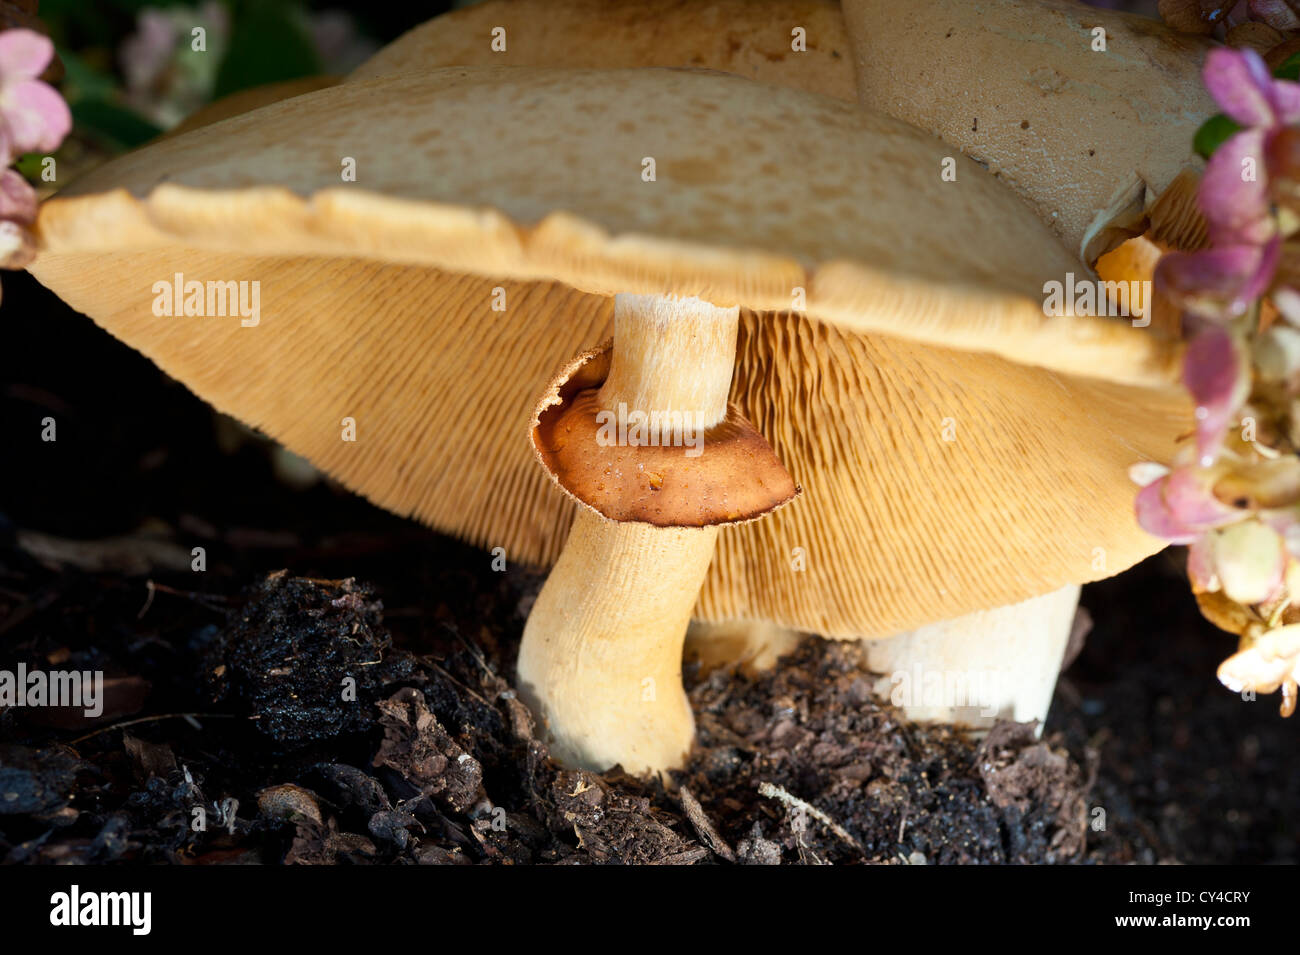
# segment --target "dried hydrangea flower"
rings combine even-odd
[[[1212,320],[1225,320],[1242,315],[1267,289],[1272,280],[1279,259],[1280,241],[1275,238],[1261,245],[1242,244],[1226,247],[1218,247],[1196,252],[1170,252],[1161,257],[1155,271],[1156,295],[1166,296],[1191,315]]]
[[[1229,599],[1246,606],[1260,604],[1276,597],[1282,585],[1289,558],[1283,539],[1276,531],[1261,522],[1250,520],[1228,526],[1211,534],[1211,549],[1214,575],[1218,578],[1220,588]]]
[[[1249,368],[1231,333],[1220,327],[1211,326],[1202,330],[1188,346],[1184,359],[1183,382],[1195,400],[1197,455],[1202,466],[1209,467],[1220,449],[1229,425],[1250,394],[1251,376]]]
[[[1221,683],[1234,692],[1272,693],[1281,688],[1283,695],[1281,712],[1284,717],[1292,715],[1296,709],[1297,686],[1300,681],[1300,625],[1286,625],[1258,635],[1243,638],[1238,652],[1221,664],[1217,674]]]
[[[1209,159],[1198,192],[1199,205],[1206,219],[1212,248],[1195,253],[1173,253],[1162,258],[1155,275],[1158,287],[1191,313],[1207,319],[1236,318],[1267,291],[1281,256],[1281,237],[1273,207],[1271,163],[1283,162],[1292,151],[1275,147],[1279,139],[1289,135],[1288,125],[1300,121],[1300,84],[1273,77],[1263,59],[1253,50],[1220,48],[1209,52],[1203,74],[1206,87],[1227,116],[1243,128],[1220,145]]]
[[[1185,466],[1175,469],[1146,485],[1137,495],[1136,514],[1139,524],[1149,533],[1174,543],[1189,544],[1198,539],[1207,531],[1241,519],[1243,512],[1219,501],[1212,492],[1212,480],[1199,469]]]

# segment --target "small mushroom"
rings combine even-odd
[[[1090,264],[1115,243],[1109,229],[1135,217],[1187,167],[1200,165],[1191,148],[1199,124],[1218,111],[1200,81],[1200,67],[1213,41],[1177,33],[1154,19],[1092,7],[1072,0],[915,0],[905,4],[884,0],[845,0],[843,7],[854,49],[861,103],[928,130],[983,163],[1028,200],[1042,218]]]
[[[521,681],[569,763],[643,771],[679,765],[691,741],[691,720],[678,675],[686,620],[765,620],[837,637],[881,636],[1027,599],[1120,571],[1164,545],[1136,528],[1126,470],[1134,458],[1166,459],[1187,416],[1177,348],[1119,321],[1042,313],[1042,287],[1078,265],[1013,193],[961,156],[956,183],[940,178],[947,151],[929,135],[843,102],[721,74],[679,70],[563,71],[514,67],[410,71],[331,87],[173,137],[105,165],[42,206],[35,276],[223,411],[261,429],[374,502],[527,563],[556,564],[530,620],[520,655]],[[603,446],[591,426],[622,403],[635,410],[698,413],[704,449]],[[167,306],[191,301],[187,282],[260,282],[260,322]],[[356,182],[340,182],[342,159],[353,160]]]

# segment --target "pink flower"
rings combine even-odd
[[[1300,84],[1273,77],[1263,59],[1252,49],[1215,48],[1208,53],[1203,75],[1207,89],[1223,111],[1238,124],[1247,128],[1259,127],[1274,128],[1300,120]]]
[[[1240,519],[1243,512],[1224,504],[1215,497],[1204,473],[1184,465],[1147,485],[1137,494],[1136,515],[1138,522],[1148,533],[1176,544],[1189,544],[1198,540],[1207,531]]]
[[[1203,72],[1205,86],[1227,116],[1244,128],[1217,148],[1208,163],[1199,190],[1199,201],[1208,221],[1212,245],[1219,246],[1266,243],[1277,232],[1271,213],[1267,159],[1272,138],[1287,125],[1300,121],[1300,83],[1274,78],[1262,58],[1252,49],[1215,48],[1209,52]]]
[[[53,151],[71,129],[71,116],[66,103],[54,89],[38,79],[53,57],[53,45],[49,39],[31,30],[12,29],[0,32],[0,152],[4,153],[5,165],[18,156],[31,151]]]
[[[1195,316],[1210,319],[1226,319],[1240,316],[1257,299],[1267,291],[1274,277],[1281,254],[1281,238],[1274,236],[1261,245],[1237,244],[1194,252],[1169,252],[1159,258],[1154,277],[1157,293],[1167,296],[1183,310]]]
[[[1290,124],[1300,122],[1300,84],[1273,78],[1262,58],[1252,49],[1217,48],[1209,52],[1203,74],[1206,87],[1225,113],[1244,128],[1219,146],[1209,160],[1198,191],[1199,203],[1207,221],[1212,248],[1202,252],[1173,254],[1163,257],[1157,268],[1156,282],[1181,308],[1203,318],[1220,319],[1237,317],[1266,292],[1274,277],[1280,254],[1280,237],[1273,211],[1268,160],[1275,137]]]
[[[1272,216],[1269,175],[1267,166],[1268,146],[1276,130],[1268,127],[1246,128],[1222,143],[1209,159],[1198,190],[1199,203],[1206,217],[1212,245],[1264,244],[1278,231]]]
[[[1195,400],[1197,451],[1201,466],[1208,467],[1218,453],[1232,418],[1249,396],[1251,385],[1251,371],[1229,332],[1217,326],[1204,328],[1189,344],[1184,357],[1183,382]]]

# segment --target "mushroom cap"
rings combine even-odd
[[[724,529],[697,611],[705,619],[762,619],[836,636],[878,636],[1113,574],[1164,546],[1135,525],[1126,468],[1137,459],[1167,459],[1189,413],[1177,381],[1178,349],[1121,321],[1043,317],[1042,285],[1079,266],[1024,205],[971,161],[956,156],[957,181],[941,180],[942,145],[916,129],[840,102],[712,72],[673,70],[581,71],[460,68],[386,76],[311,93],[156,143],[101,167],[41,207],[35,277],[223,411],[260,428],[374,502],[528,563],[550,564],[560,552],[573,510],[535,461],[526,435],[536,399],[559,365],[611,335],[615,292],[691,296],[743,310],[731,399],[772,445],[805,495],[761,521]],[[156,284],[184,280],[259,283],[262,320],[252,329],[229,317],[155,317]],[[357,182],[341,182],[341,157],[356,159]],[[355,419],[357,441],[339,440],[342,418]],[[656,180],[642,181],[643,157],[655,157]]]
[[[856,100],[853,65],[840,7],[835,0],[608,0],[491,0],[426,21],[383,48],[353,72],[349,79],[364,79],[397,72],[455,66],[511,66],[609,69],[660,66],[705,67],[851,101]],[[493,28],[505,29],[506,50],[498,52],[492,48]],[[792,49],[792,30],[803,27],[806,50]]]
[[[853,44],[861,103],[928,130],[981,162],[1026,198],[1072,249],[1079,250],[1100,212],[1118,212],[1132,196],[1140,201],[1145,190],[1160,194],[1185,167],[1199,163],[1191,147],[1198,125],[1218,111],[1202,84],[1200,70],[1211,41],[1178,33],[1150,18],[1091,7],[1071,0],[925,0],[903,4],[886,0],[844,0],[844,13]],[[1106,51],[1093,51],[1095,27],[1105,29]]]
[[[733,405],[719,424],[688,435],[681,419],[653,423],[653,434],[641,442],[601,441],[602,413],[598,389],[609,373],[614,344],[610,342],[574,358],[552,382],[534,412],[529,433],[537,456],[558,487],[575,500],[613,521],[645,523],[661,527],[705,527],[757,520],[793,499],[800,491],[767,442]],[[691,355],[680,355],[681,362],[690,362]]]
[[[271,83],[232,93],[214,101],[191,114],[165,133],[164,137],[175,136],[277,102],[334,85],[339,82],[338,76],[318,75]]]

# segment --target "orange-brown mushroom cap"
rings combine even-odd
[[[662,527],[702,527],[745,522],[759,518],[793,499],[800,490],[765,439],[733,404],[723,422],[697,433],[654,426],[646,443],[605,440],[601,431],[607,428],[597,390],[610,369],[610,343],[571,361],[546,391],[534,414],[530,437],[539,460],[556,484],[575,500],[613,521],[645,523]]]

